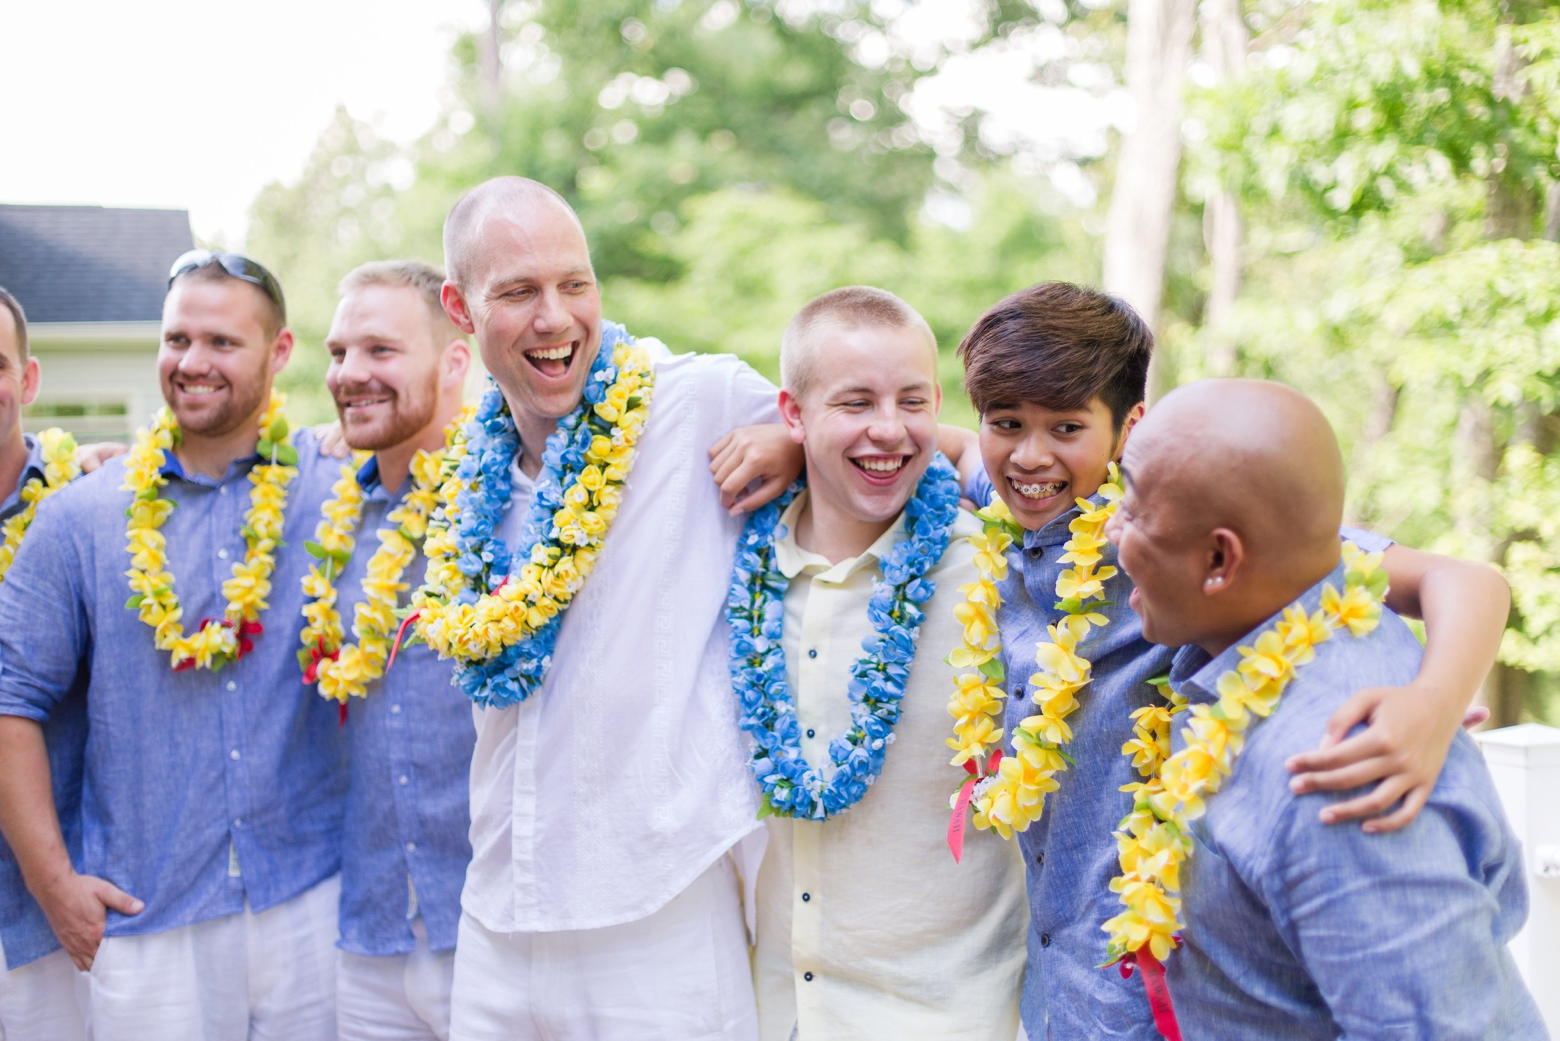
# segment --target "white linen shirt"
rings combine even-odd
[[[533,697],[512,707],[474,710],[477,738],[471,769],[471,839],[473,854],[462,896],[462,908],[493,932],[548,932],[599,928],[642,919],[662,908],[743,837],[759,828],[758,802],[729,680],[724,608],[741,520],[727,515],[708,469],[708,448],[735,426],[778,422],[777,389],[733,355],[671,355],[659,341],[643,339],[654,359],[656,380],[649,414],[620,507],[591,576],[563,616],[549,673]],[[498,534],[515,548],[534,486],[515,466],[514,498]]]
[[[968,830],[961,863],[955,863],[946,842],[950,796],[968,775],[949,764],[952,718],[947,711],[956,671],[941,660],[960,642],[962,629],[952,611],[963,598],[957,587],[978,580],[968,537],[982,529],[975,517],[961,511],[942,561],[926,574],[938,587],[927,604],[902,707],[882,773],[863,799],[844,814],[823,822],[769,817],[769,842],[758,874],[755,979],[762,1041],[824,1039],[926,1038],[1012,1041],[1018,1030],[1028,913],[1019,846],[988,831]],[[835,564],[796,545],[794,533],[805,493],[781,517],[788,531],[776,544],[776,562],[791,583],[785,599],[783,646],[806,759],[832,776],[827,744],[850,725],[849,674],[871,630],[866,608],[879,573],[877,563],[903,532],[903,516],[861,556]]]

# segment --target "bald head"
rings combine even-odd
[[[581,243],[585,238],[583,226],[573,208],[557,191],[538,181],[518,176],[503,176],[490,179],[470,190],[458,200],[447,217],[443,231],[443,246],[450,279],[463,289],[469,287],[477,265],[487,257],[488,249],[481,231],[489,221],[497,219],[525,223],[540,215],[564,215],[578,230]]]
[[[1338,562],[1345,482],[1342,457],[1332,429],[1316,405],[1297,391],[1277,383],[1251,380],[1208,380],[1176,389],[1152,408],[1131,435],[1122,459],[1129,495],[1112,533],[1121,548],[1121,561],[1138,586],[1134,604],[1144,616],[1145,633],[1156,642],[1175,644],[1237,639],[1327,575]]]

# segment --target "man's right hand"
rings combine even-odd
[[[37,899],[57,937],[77,968],[84,972],[90,970],[103,937],[107,910],[112,909],[126,915],[138,914],[144,907],[144,902],[127,894],[103,879],[73,873],[37,894]]]

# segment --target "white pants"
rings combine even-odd
[[[338,875],[289,901],[258,914],[249,910],[156,934],[105,938],[90,971],[90,1027],[99,1041],[336,1041],[335,988],[337,913],[340,884]]]
[[[665,907],[645,919],[597,930],[505,934],[489,931],[468,914],[462,917],[456,954],[451,1034],[453,1041],[692,1041],[699,1039],[757,1040],[757,1019],[739,884],[731,859],[724,856]]]
[[[13,970],[6,969],[0,948],[0,1041],[83,1041],[86,1035],[80,1000],[77,984],[85,980],[62,949]]]
[[[337,1012],[340,1041],[449,1041],[451,992],[455,954],[454,950],[432,952],[429,948],[426,930],[420,916],[411,923],[417,946],[408,954],[375,957],[340,951],[337,972]]]

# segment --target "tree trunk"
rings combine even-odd
[[[488,119],[496,131],[501,112],[502,92],[502,69],[500,16],[505,0],[487,0],[489,15],[488,28],[481,41],[481,60],[483,75],[483,98]]]
[[[1227,186],[1204,200],[1204,236],[1211,269],[1211,285],[1204,316],[1204,328],[1208,341],[1207,368],[1214,377],[1234,375],[1237,344],[1228,323],[1241,287],[1243,228],[1237,196]],[[1238,78],[1245,69],[1249,35],[1242,13],[1242,0],[1204,0],[1200,14],[1203,57],[1213,71],[1215,82],[1222,85]]]
[[[1136,110],[1135,124],[1123,139],[1107,222],[1104,247],[1104,289],[1127,300],[1152,328],[1158,329],[1170,230],[1178,182],[1183,81],[1196,20],[1196,0],[1130,0],[1125,79]],[[1155,398],[1162,365],[1161,352],[1156,350],[1148,395]]]

